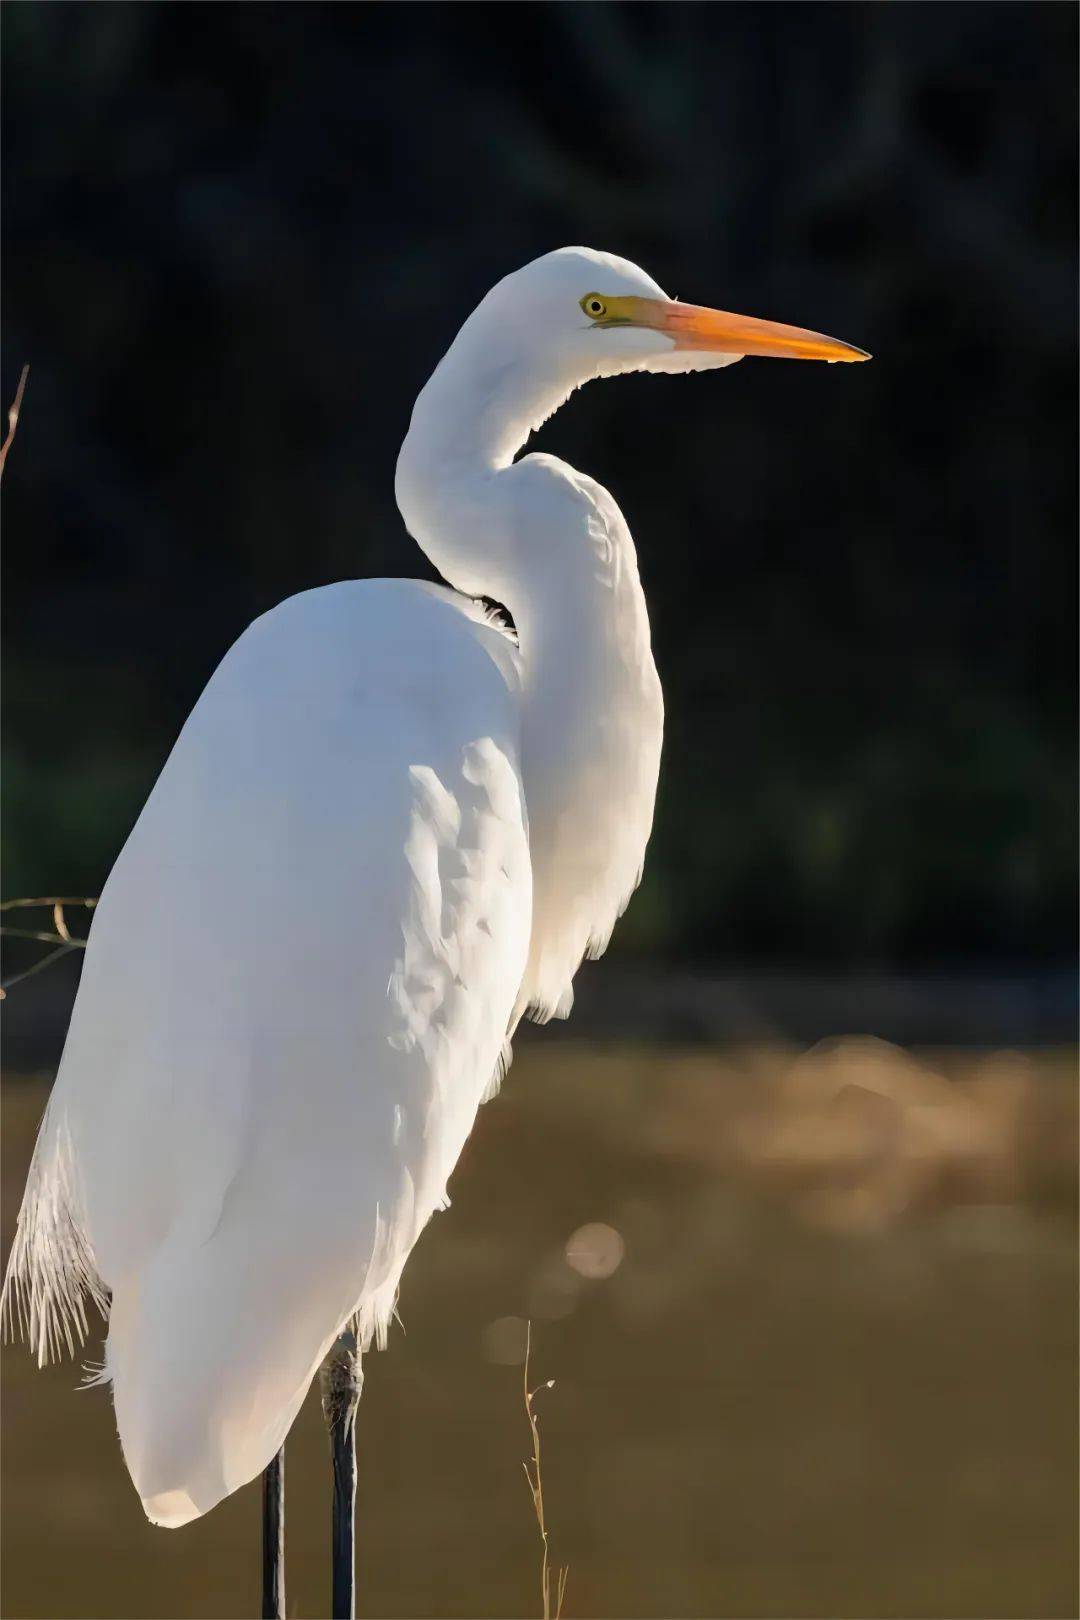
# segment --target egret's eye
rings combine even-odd
[[[606,313],[606,306],[603,300],[593,292],[585,296],[581,301],[580,307],[589,318],[595,320],[602,318]]]

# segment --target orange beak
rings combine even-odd
[[[609,300],[609,323],[652,327],[673,338],[678,349],[769,357],[847,362],[865,361],[872,358],[866,351],[823,334],[784,324],[673,301],[628,297]]]

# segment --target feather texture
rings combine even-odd
[[[278,1450],[328,1346],[351,1318],[364,1345],[385,1340],[405,1262],[446,1188],[479,1106],[499,1089],[518,1019],[567,1015],[579,961],[601,952],[640,875],[653,814],[664,715],[634,546],[617,504],[601,486],[547,455],[512,461],[531,429],[588,378],[670,363],[669,338],[584,329],[579,297],[595,286],[664,298],[654,282],[626,262],[576,248],[552,255],[499,284],[470,319],[419,399],[397,468],[397,498],[407,526],[454,589],[408,581],[350,582],[297,595],[255,622],[229,652],[193,709],[96,906],[63,1060],[40,1136],[5,1283],[5,1307],[43,1359],[83,1339],[86,1295],[110,1312],[105,1358],[125,1460],[151,1520],[182,1525],[255,1476]],[[512,612],[516,636],[476,599],[482,595]]]

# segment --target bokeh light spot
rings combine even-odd
[[[599,1281],[612,1276],[621,1264],[625,1253],[625,1246],[619,1231],[604,1223],[590,1223],[578,1228],[567,1241],[565,1252],[568,1265],[582,1277]]]

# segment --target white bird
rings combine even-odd
[[[433,1212],[447,1205],[447,1183],[481,1104],[497,1090],[520,1018],[566,1017],[581,958],[600,955],[643,870],[661,752],[663,708],[634,543],[610,493],[546,453],[514,458],[532,432],[587,380],[635,371],[678,372],[725,366],[743,354],[858,361],[865,353],[815,333],[677,303],[631,262],[579,247],[550,253],[499,282],[475,310],[418,398],[397,466],[396,496],[405,525],[449,585],[403,580],[350,581],[294,595],[251,625],[223,659],[188,719],[108,880],[96,911],[63,1057],[30,1172],[4,1290],[40,1361],[86,1334],[85,1294],[110,1311],[102,1379],[111,1383],[123,1456],[149,1519],[165,1527],[186,1524],[258,1474],[276,1454],[335,1336],[355,1317],[360,1345],[385,1341],[404,1264]],[[477,601],[481,596],[505,605],[517,634]]]

